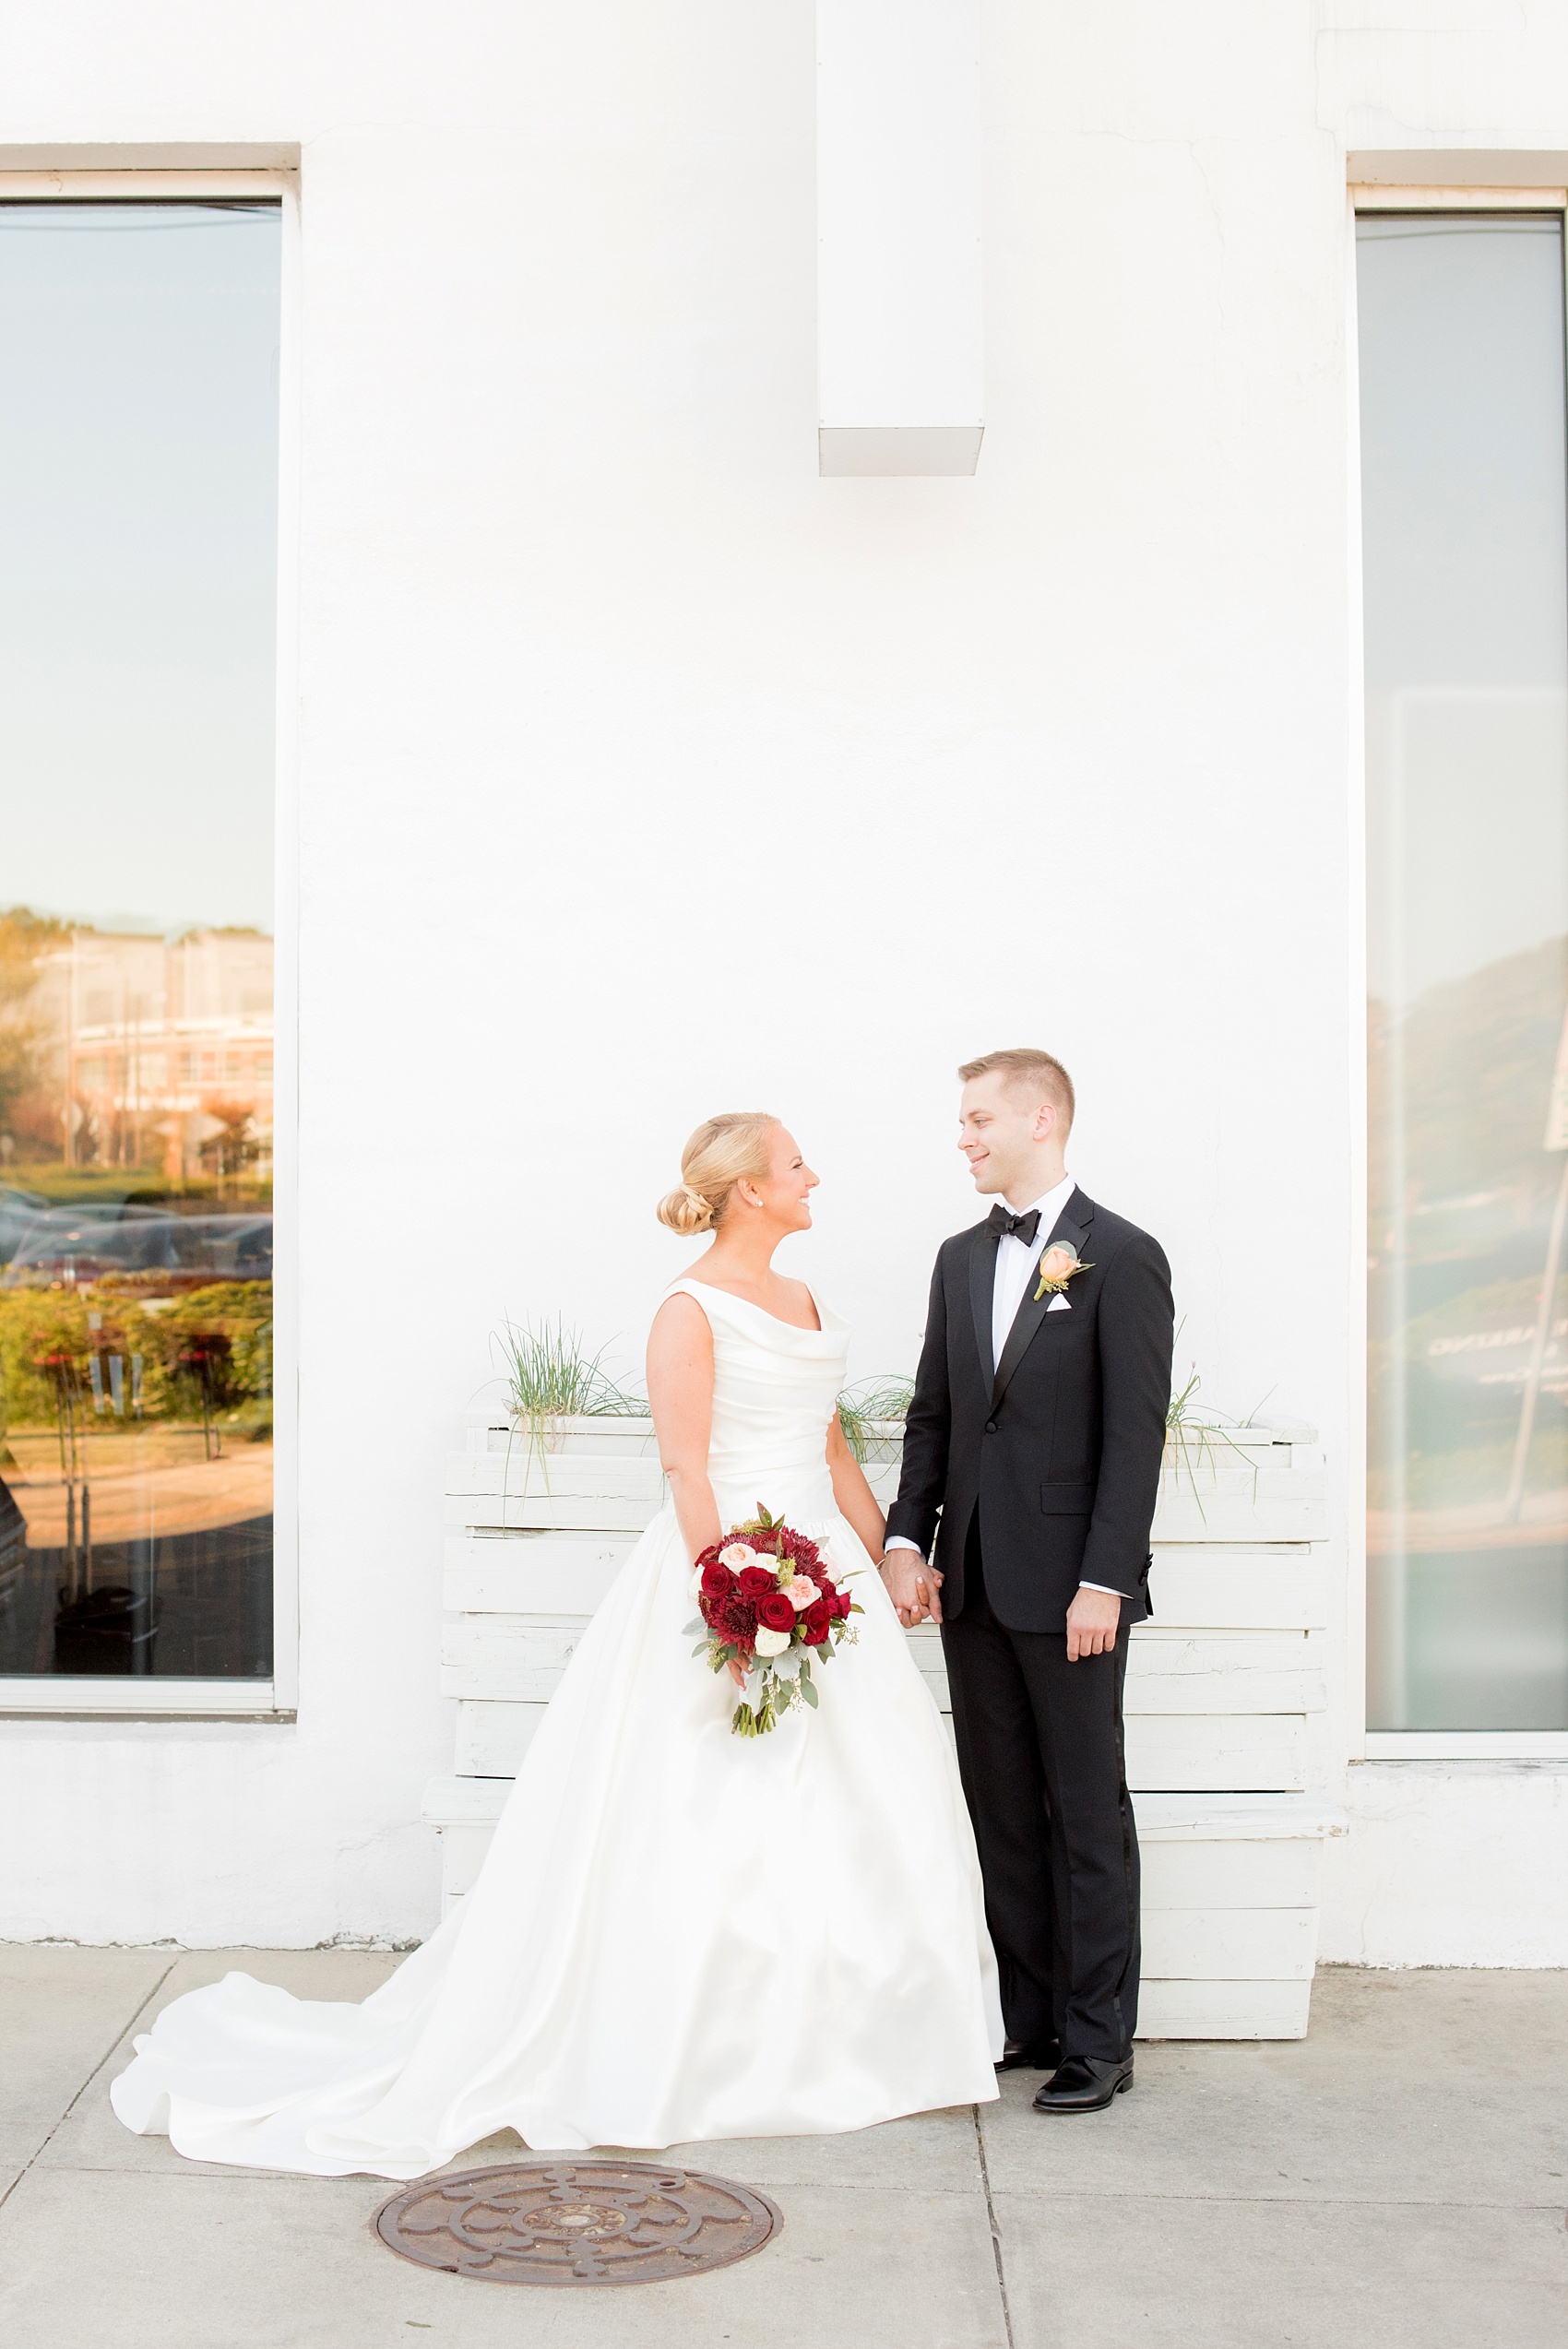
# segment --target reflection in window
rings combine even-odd
[[[10,786],[0,894],[0,1674],[264,1679],[272,1671],[272,733],[280,218],[275,203],[0,205],[0,752]]]
[[[1568,1194],[1568,1084],[1553,1089],[1568,1027],[1568,550],[1565,546],[1563,251],[1559,217],[1363,217],[1358,233],[1369,835],[1370,1109],[1369,1726],[1387,1730],[1522,1730],[1568,1727],[1568,1291],[1562,1241]]]

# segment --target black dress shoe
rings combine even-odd
[[[1009,2040],[1005,2042],[1003,2057],[996,2062],[995,2070],[999,2072],[1023,2068],[1054,2071],[1061,2060],[1059,2044],[1055,2039],[1030,2043]]]
[[[1075,2113],[1100,2110],[1110,2106],[1116,2094],[1132,2088],[1134,2073],[1132,2056],[1121,2061],[1087,2058],[1073,2058],[1062,2064],[1033,2099],[1035,2109],[1051,2113]]]

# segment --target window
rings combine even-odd
[[[281,223],[278,199],[0,202],[0,760],[12,779],[0,916],[0,1671],[12,1691],[60,1681],[254,1687],[272,1675],[272,1097],[251,1079],[257,1050],[271,1050],[273,731]]]
[[[1363,215],[1357,227],[1364,571],[1370,1018],[1368,1725],[1373,1732],[1522,1732],[1568,1729],[1568,1289],[1562,1248],[1568,1184],[1568,552],[1565,540],[1563,242],[1561,212]]]

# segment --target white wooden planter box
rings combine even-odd
[[[1126,1695],[1126,1755],[1143,1854],[1144,1978],[1140,2037],[1281,2038],[1305,2035],[1315,1957],[1322,1840],[1341,1822],[1309,1789],[1320,1776],[1325,1598],[1311,1546],[1327,1534],[1322,1461],[1307,1430],[1255,1430],[1169,1464],[1154,1526],[1153,1620],[1133,1635]],[[448,1906],[472,1886],[516,1771],[580,1634],[663,1495],[651,1424],[639,1419],[564,1421],[542,1442],[488,1418],[476,1420],[447,1474],[442,1691],[457,1700],[456,1774],[428,1786],[422,1815],[442,1833],[444,1896]],[[939,1632],[924,1626],[909,1639],[938,1708],[949,1711]],[[885,1501],[897,1487],[897,1430],[888,1430],[867,1471]]]

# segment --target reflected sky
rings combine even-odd
[[[278,207],[47,205],[0,206],[0,770],[6,777],[6,821],[0,847],[0,905],[24,903],[109,927],[272,923],[272,839],[280,215]]]
[[[1564,472],[1562,245],[1555,218],[1394,218],[1360,219],[1358,234],[1369,817],[1370,992],[1396,1004],[1568,930],[1568,560]]]

